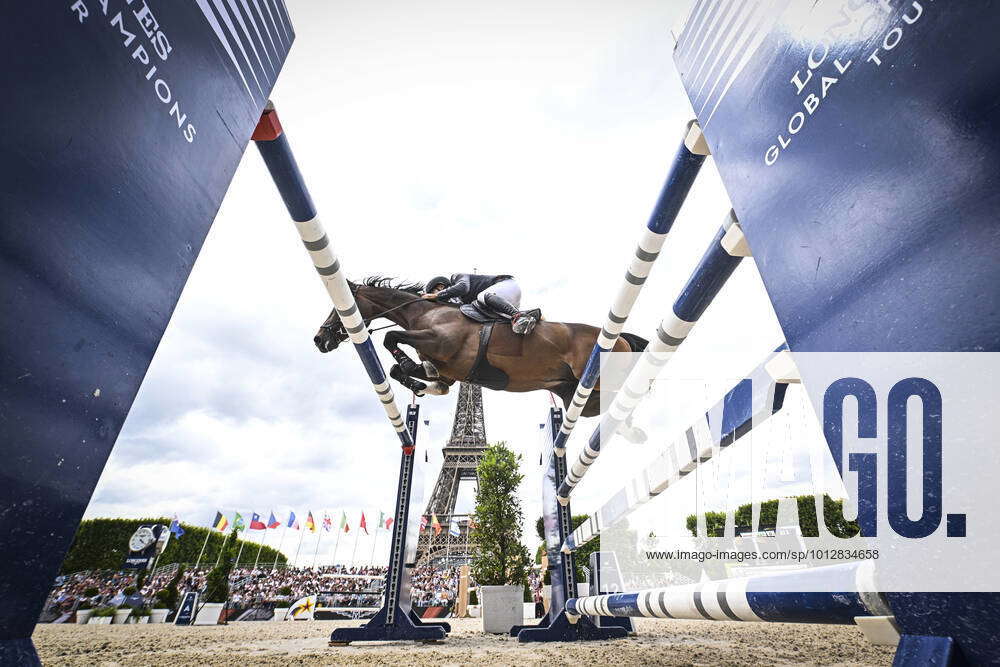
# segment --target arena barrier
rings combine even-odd
[[[568,537],[562,546],[562,553],[569,553],[584,545],[631,512],[652,499],[711,459],[782,409],[788,384],[800,382],[786,346],[782,346],[729,391],[699,419],[668,444],[664,452],[647,465],[643,470],[612,496]]]
[[[855,624],[857,617],[888,616],[892,611],[879,593],[847,592],[873,589],[873,568],[870,563],[850,563],[824,567],[758,576],[703,582],[689,585],[650,589],[638,592],[591,596],[567,600],[566,611],[574,616],[593,615],[699,620],[838,624]],[[828,590],[841,582],[843,592],[774,592]]]
[[[620,335],[636,301],[689,192],[709,152],[697,121],[690,121],[683,141],[676,153],[669,173],[621,285],[585,367],[571,403],[567,408],[554,443],[556,454],[562,457],[567,442],[599,378],[601,353],[612,350]]]
[[[700,317],[711,303],[744,257],[750,255],[734,211],[730,212],[675,301],[670,315],[663,319],[650,343],[631,371],[567,474],[559,489],[558,496],[559,503],[567,503],[571,494],[600,454],[602,443],[608,444],[649,390],[651,383],[687,337]]]
[[[298,167],[273,105],[269,101],[253,134],[253,138],[281,195],[305,246],[337,310],[367,372],[373,387],[402,445],[393,528],[383,606],[372,619],[359,628],[338,628],[331,636],[331,645],[346,645],[355,641],[414,640],[421,641],[444,639],[451,628],[447,622],[424,622],[414,613],[410,597],[410,575],[407,563],[412,561],[416,546],[416,535],[410,535],[411,494],[413,481],[415,445],[420,406],[409,405],[405,422],[397,407],[394,396],[372,342],[367,326],[360,314],[338,258],[334,254]]]

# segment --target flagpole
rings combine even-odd
[[[194,570],[197,571],[201,559],[203,555],[209,539],[212,533],[212,529],[208,528],[210,529],[206,529],[206,538],[204,542],[196,562]]]
[[[220,547],[214,567],[218,567],[218,565],[221,559],[221,557],[225,543],[225,537],[223,533],[223,541]]]
[[[322,531],[317,531],[318,535],[315,552],[314,553],[314,558],[312,563],[312,567],[311,569],[315,570],[316,565],[316,561],[321,540],[322,536]]]
[[[245,540],[240,540],[240,547],[234,567],[239,569],[239,564],[240,560],[245,544]]]
[[[277,561],[281,553],[281,548],[283,545],[283,541],[288,527],[286,524],[283,529],[279,543],[278,549],[276,551],[276,555],[272,567],[272,571],[276,569]]]
[[[296,552],[296,554],[293,560],[293,567],[298,567],[298,558],[302,543],[304,536],[304,530],[302,530],[300,534],[300,538]]]
[[[375,533],[374,535],[372,551],[369,564],[369,568],[373,567],[374,560],[374,556],[376,548],[379,528],[379,523],[375,527]]]
[[[257,556],[256,556],[253,567],[255,571],[258,565],[259,559],[267,534],[267,528],[261,531],[262,534]]]
[[[337,531],[337,539],[335,543],[335,548],[333,556],[333,565],[337,565],[336,561],[337,551],[339,547],[339,543],[341,535],[343,532],[343,525]]]
[[[359,522],[358,529],[355,540],[353,550],[352,549],[351,565],[355,567],[355,557],[359,539],[360,538],[361,526]]]

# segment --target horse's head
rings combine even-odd
[[[349,337],[345,327],[336,309],[333,309],[324,323],[322,324],[314,337],[314,343],[321,353],[326,353],[336,349],[341,343],[347,341]]]
[[[379,276],[374,276],[365,279],[361,284],[348,282],[351,291],[358,305],[359,311],[367,326],[373,319],[399,311],[393,307],[396,302],[411,301],[419,295],[419,286],[407,283],[394,284],[390,279]],[[314,336],[314,343],[321,353],[326,353],[336,349],[342,343],[349,339],[348,333],[335,307]]]

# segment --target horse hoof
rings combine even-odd
[[[429,378],[436,378],[440,377],[439,371],[433,363],[429,361],[423,361],[422,364],[425,376]]]
[[[449,386],[442,382],[432,382],[427,385],[425,392],[429,394],[440,396],[448,394],[450,390]]]

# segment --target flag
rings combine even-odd
[[[394,521],[394,517],[388,516],[390,517],[386,517],[384,525],[387,530],[391,529],[391,527]]]
[[[449,529],[449,533],[451,536],[458,537],[461,535],[461,530],[456,518],[452,518],[450,524]]]
[[[425,514],[421,516],[420,527],[420,532],[422,532],[427,528],[428,522],[428,518]]]
[[[385,518],[383,511],[379,511],[379,519],[377,524],[376,525],[376,531],[384,526]]]
[[[365,515],[363,511],[362,511],[359,525],[360,529],[364,530],[366,535],[370,534],[369,533],[367,527]]]
[[[474,519],[471,515],[468,520],[468,528],[470,532],[475,529],[476,525]]]
[[[170,524],[169,531],[174,534],[175,538],[179,539],[186,531],[182,528],[176,514]]]
[[[332,521],[326,512],[324,512],[323,521],[322,525],[324,530],[328,532],[332,530]]]
[[[266,530],[267,526],[261,520],[260,515],[255,512],[252,515],[249,526],[249,530]]]
[[[271,529],[275,529],[281,526],[281,523],[276,518],[272,510],[267,524],[267,528]]]
[[[233,528],[238,531],[245,529],[245,521],[241,515],[237,511],[234,516]]]
[[[439,535],[442,531],[442,527],[437,517],[435,512],[432,515],[431,527],[432,526],[435,535]]]
[[[287,527],[290,527],[296,530],[300,528],[298,521],[296,519],[294,511],[291,511],[289,518],[287,522]]]
[[[311,512],[309,510],[306,522],[306,527],[312,532],[316,532],[316,525]]]
[[[340,523],[340,527],[344,533],[349,533],[350,528],[347,522],[346,512],[342,511],[342,517]]]
[[[213,523],[213,528],[222,532],[223,532],[227,529],[229,524],[228,519],[224,515],[219,512],[217,512],[215,519]]]

